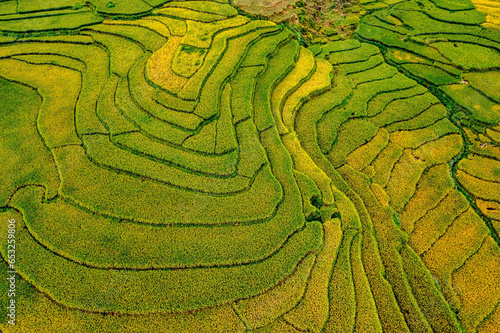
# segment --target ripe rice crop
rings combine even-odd
[[[357,3],[308,1],[205,1],[123,0],[53,1],[4,0],[0,2],[0,160],[3,177],[0,186],[0,270],[16,277],[0,279],[0,332],[360,332],[496,332],[500,322],[500,109],[499,77],[500,57],[499,6],[488,0],[362,0]]]

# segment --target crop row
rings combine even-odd
[[[500,255],[494,227],[500,229],[498,178],[497,60],[500,49],[498,34],[480,26],[486,18],[469,3],[459,4],[451,0],[389,1],[361,1],[364,12],[374,12],[360,20],[360,37],[380,47],[350,39],[304,49],[286,28],[241,16],[225,1],[170,2],[146,16],[160,1],[146,0],[139,5],[91,1],[96,24],[68,18],[88,13],[87,7],[70,14],[68,4],[16,14],[9,1],[0,2],[0,27],[16,32],[21,18],[39,30],[84,28],[66,36],[34,36],[30,30],[0,39],[0,93],[6,101],[5,142],[0,152],[17,156],[24,166],[18,173],[14,162],[6,170],[17,175],[1,186],[2,218],[15,218],[19,225],[16,234],[20,296],[30,310],[20,309],[21,317],[52,318],[24,320],[21,330],[150,331],[152,321],[168,331],[257,332],[313,331],[370,332],[447,332],[495,330],[499,307]],[[117,20],[135,12],[140,19]],[[0,253],[6,259],[8,246],[4,241]],[[11,103],[11,95],[23,94],[19,102]],[[18,155],[18,146],[26,147],[26,155]],[[118,16],[106,21],[103,14]]]
[[[345,75],[352,89],[349,97],[332,110],[327,110],[317,121],[318,144],[334,166],[344,166],[338,169],[351,188],[360,195],[372,219],[376,237],[385,241],[378,244],[387,279],[391,286],[399,307],[410,330],[435,330],[439,331],[458,330],[457,324],[446,302],[450,302],[455,310],[461,306],[455,302],[454,290],[461,287],[450,282],[453,265],[448,265],[438,253],[437,243],[450,245],[457,242],[464,249],[478,247],[489,231],[470,207],[462,194],[453,189],[454,183],[450,176],[447,163],[460,152],[463,142],[458,130],[446,118],[446,110],[435,97],[402,76],[399,80],[392,79],[386,71],[376,69],[370,61],[375,55],[368,53],[367,57],[356,59],[360,54],[350,57],[348,53],[364,49],[361,45],[347,45],[344,41],[345,46],[325,45],[318,54],[336,64],[340,68],[346,67]],[[458,214],[468,208],[469,215],[463,222],[471,226],[471,238],[463,239],[447,227],[453,219],[453,215],[442,215],[453,208]],[[419,250],[426,243],[427,252],[414,252],[397,234],[395,221],[407,232],[411,233],[409,245]],[[347,165],[351,165],[363,173],[373,181],[372,186],[362,185],[360,176]],[[461,263],[473,253],[458,251],[448,258]],[[427,268],[439,279],[446,301],[435,287]],[[470,314],[464,311],[460,316],[461,321],[469,326]],[[353,64],[362,81],[351,80]],[[482,317],[489,315],[490,308],[483,307]],[[423,288],[420,274],[424,274],[427,287]],[[428,235],[429,228],[436,228],[435,236]],[[386,212],[382,213],[382,206],[389,206]],[[399,216],[394,221],[392,215],[397,212]],[[416,273],[414,265],[418,265],[420,273]],[[393,247],[400,248],[399,256]],[[369,89],[371,82],[376,89]],[[369,73],[365,77],[363,68]],[[429,297],[435,300],[429,304]],[[388,325],[381,317],[383,325]],[[405,260],[397,259],[403,255]],[[371,282],[376,283],[372,275]]]
[[[488,281],[476,281],[486,288],[473,294],[474,288],[453,277],[467,265],[470,274],[480,277],[484,269],[477,262],[472,267],[474,252],[487,245],[498,249],[498,239],[494,215],[486,215],[490,211],[495,212],[496,179],[494,174],[496,156],[491,154],[495,141],[480,135],[478,131],[494,133],[493,127],[500,121],[499,107],[495,87],[496,68],[500,59],[499,46],[500,37],[497,31],[479,26],[485,21],[484,15],[476,11],[471,2],[460,4],[449,1],[421,1],[419,7],[416,2],[404,3],[366,17],[360,27],[360,36],[371,42],[384,46],[384,56],[406,74],[430,85],[433,91],[452,111],[458,113],[456,124],[470,126],[471,130],[464,128],[466,140],[475,137],[471,150],[483,158],[470,153],[460,154],[456,169],[452,170],[452,178],[446,173],[448,166],[438,164],[449,161],[460,152],[463,143],[458,131],[447,125],[451,134],[423,145],[420,153],[413,152],[408,156],[408,148],[413,149],[417,143],[412,144],[411,132],[404,132],[404,142],[390,134],[388,147],[394,142],[406,149],[398,149],[392,144],[392,173],[397,173],[395,179],[404,179],[408,172],[414,172],[404,188],[415,188],[411,182],[418,180],[416,191],[410,190],[406,196],[395,184],[391,195],[391,175],[388,180],[385,199],[390,205],[396,193],[399,197],[400,217],[402,229],[410,233],[410,244],[439,282],[445,297],[458,314],[460,320],[466,329],[472,331],[484,329],[481,323],[490,317],[497,299],[489,300],[484,291],[494,292]],[[435,125],[434,136],[444,129],[447,120],[434,120]],[[436,166],[418,171],[418,166],[432,158]],[[490,251],[484,260],[494,267],[496,254]],[[463,305],[471,299],[477,300],[474,310]],[[476,209],[470,208],[466,195]],[[466,196],[455,189],[456,183]]]
[[[304,225],[301,197],[292,172],[292,162],[274,129],[257,131],[252,94],[245,97],[243,87],[253,88],[257,74],[252,67],[243,67],[236,75],[236,70],[253,43],[266,37],[274,42],[268,53],[250,52],[252,61],[260,56],[266,63],[268,55],[284,43],[292,45],[289,35],[275,28],[259,29],[259,23],[252,23],[229,41],[223,55],[199,82],[199,100],[177,98],[174,108],[169,108],[169,93],[147,82],[147,59],[160,50],[170,37],[158,32],[153,39],[146,37],[158,27],[143,20],[142,26],[123,24],[105,24],[81,30],[86,45],[62,36],[50,44],[42,40],[27,42],[16,50],[6,47],[4,55],[18,60],[4,60],[3,76],[37,88],[47,104],[51,99],[65,101],[60,111],[48,105],[50,112],[58,112],[59,122],[43,131],[44,109],[30,108],[33,114],[39,113],[37,125],[54,159],[60,181],[58,197],[49,201],[42,200],[45,184],[17,188],[8,203],[22,213],[18,240],[20,264],[18,268],[24,279],[55,301],[70,307],[95,312],[133,313],[174,312],[204,308],[259,294],[282,281],[312,257],[306,255],[318,249],[322,238],[321,225],[315,222]],[[310,292],[311,303],[320,285],[325,300],[326,287],[333,258],[324,253],[319,262],[326,261],[315,276],[323,282]],[[62,96],[54,81],[36,80],[43,71],[57,75],[76,91]],[[167,128],[193,133],[177,142],[185,147],[168,144]],[[51,266],[60,278],[57,284],[45,273],[38,270],[38,259]],[[83,48],[94,46],[102,53],[89,58]],[[242,181],[250,186],[241,190],[231,186]],[[147,131],[156,127],[163,128],[156,137]],[[197,186],[204,188],[200,193],[185,190]],[[297,318],[312,305],[307,304],[305,310],[297,310]],[[215,195],[229,190],[234,196]],[[225,239],[230,245],[221,246],[220,239]],[[103,284],[90,282],[97,277]],[[162,96],[166,106],[157,103]],[[153,294],[144,294],[151,289],[158,290]],[[194,138],[208,148],[195,144]],[[203,108],[215,114],[205,115]],[[238,288],[243,282],[249,288]],[[176,182],[175,186],[164,186]]]

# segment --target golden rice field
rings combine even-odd
[[[93,0],[0,0],[0,219],[0,332],[83,332],[230,332],[400,333],[409,332],[500,333],[500,3],[495,0],[362,0],[346,4],[347,16],[327,28],[311,23],[312,32],[295,30],[291,24],[273,22],[272,16],[294,6],[294,1],[239,1]],[[10,272],[16,271],[14,296]],[[338,10],[324,5],[321,11]]]

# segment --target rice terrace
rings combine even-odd
[[[227,0],[197,1],[137,0],[0,0],[0,253],[0,333],[217,332],[354,332],[358,333],[451,332],[500,333],[500,0]]]

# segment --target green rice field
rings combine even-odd
[[[0,0],[0,255],[0,333],[220,332],[411,333],[500,333],[500,2],[496,0],[313,0],[309,1],[239,0],[185,1],[149,0]]]

